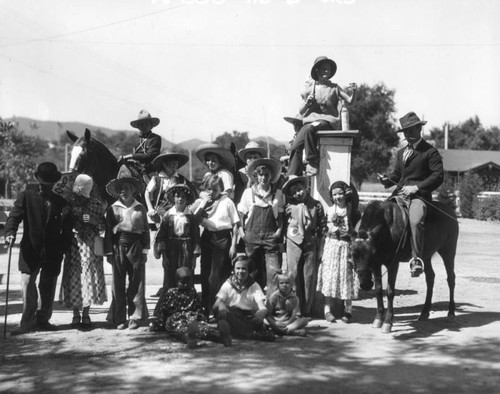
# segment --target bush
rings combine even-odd
[[[478,203],[477,194],[483,191],[483,182],[480,176],[474,173],[466,172],[460,183],[459,191],[460,203],[460,210],[462,217],[467,218],[474,218],[474,205]]]
[[[479,200],[477,198],[473,205],[473,215],[475,219],[487,221],[500,221],[500,197],[490,197]]]

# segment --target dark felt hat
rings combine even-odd
[[[424,125],[428,122],[426,121],[421,121],[417,115],[413,112],[410,112],[405,115],[399,119],[399,120],[401,127],[397,132],[401,132],[411,127],[418,125]]]
[[[335,62],[331,59],[325,56],[321,56],[316,58],[313,65],[311,69],[311,76],[314,80],[318,80],[318,76],[317,75],[316,70],[319,65],[324,62],[329,63],[331,67],[331,72],[332,72],[329,78],[332,78],[335,74],[337,70],[337,66]]]
[[[51,162],[42,162],[37,168],[35,172],[35,176],[40,184],[51,184],[56,183],[60,179],[62,175],[57,169],[56,165]]]

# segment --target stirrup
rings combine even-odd
[[[424,271],[424,264],[421,258],[415,257],[410,260],[410,267],[411,277],[419,277]]]

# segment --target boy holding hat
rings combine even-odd
[[[310,317],[316,289],[317,271],[317,264],[319,248],[323,243],[323,237],[327,230],[326,216],[322,204],[310,196],[308,190],[308,178],[302,177],[291,177],[283,186],[282,190],[288,200],[285,211],[286,245],[287,268],[293,275],[295,279],[295,288],[300,301],[300,309],[302,316]]]
[[[238,209],[244,230],[242,236],[245,242],[246,252],[253,264],[257,272],[257,282],[263,287],[267,285],[267,291],[270,295],[275,289],[273,278],[276,271],[280,269],[281,263],[279,246],[283,224],[283,215],[285,204],[285,199],[281,191],[274,186],[281,174],[281,164],[278,160],[262,158],[251,162],[248,169],[250,175],[254,176],[257,183],[245,190],[238,205]]]
[[[413,277],[417,277],[424,271],[424,265],[422,260],[425,234],[425,219],[427,211],[427,202],[432,201],[432,192],[442,184],[444,179],[444,173],[442,159],[437,149],[425,141],[421,136],[422,128],[427,122],[419,119],[415,112],[410,112],[399,119],[402,128],[397,132],[403,132],[408,145],[397,152],[394,170],[388,175],[377,174],[379,181],[387,188],[397,185],[392,195],[398,197],[408,209],[411,234],[412,258],[410,262],[410,269]]]
[[[6,243],[13,245],[19,225],[23,222],[23,235],[20,243],[19,268],[21,275],[21,286],[23,301],[23,310],[19,329],[10,334],[17,335],[27,333],[35,329],[50,331],[58,329],[48,321],[51,317],[57,279],[60,272],[63,255],[69,247],[71,240],[71,225],[68,214],[69,210],[64,199],[52,191],[55,183],[61,178],[61,174],[54,163],[44,162],[39,165],[35,173],[35,177],[39,184],[38,190],[27,189],[19,194],[5,225],[5,237]],[[39,286],[41,306],[38,312],[38,293],[36,287],[36,280],[40,272]]]
[[[134,197],[134,193],[142,192],[142,182],[133,176],[125,165],[122,165],[116,178],[109,182],[106,187],[107,192],[118,200],[107,209],[106,222],[105,250],[113,250],[107,259],[112,266],[113,271],[112,302],[106,319],[114,324],[117,329],[126,329],[128,320],[128,329],[137,329],[141,321],[146,321],[148,314],[145,296],[145,265],[150,245],[150,236],[146,209]],[[128,289],[126,285],[127,276],[129,280]],[[129,318],[127,320],[127,305]]]
[[[308,164],[306,168],[306,174],[312,176],[316,175],[319,163],[319,152],[317,148],[316,134],[318,130],[324,130],[338,127],[339,123],[339,102],[342,100],[347,103],[351,103],[354,97],[356,89],[356,85],[352,83],[350,95],[338,85],[330,81],[337,71],[337,66],[334,61],[324,56],[320,56],[314,62],[311,72],[311,78],[306,83],[306,87],[302,95],[303,103],[299,110],[299,115],[302,116],[302,126],[295,136],[291,149],[288,174],[291,175],[302,175],[302,156],[305,151],[305,158]]]
[[[157,126],[160,122],[159,118],[153,117],[147,110],[141,110],[138,115],[137,119],[130,122],[130,125],[135,128],[139,129],[140,133],[140,138],[139,145],[134,149],[132,154],[123,156],[122,159],[129,160],[135,160],[141,163],[144,167],[147,174],[148,174],[154,171],[152,164],[153,159],[160,154],[162,141],[160,136],[152,132],[152,129]]]

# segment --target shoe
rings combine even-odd
[[[89,316],[83,316],[82,318],[81,329],[84,330],[91,330],[92,328],[91,320]]]
[[[226,347],[231,347],[232,345],[231,329],[228,323],[224,320],[220,320],[218,324],[218,328],[220,335],[222,344]]]
[[[306,329],[297,329],[293,330],[288,330],[288,332],[287,334],[291,336],[299,336],[304,337],[308,334],[307,333]]]
[[[412,258],[412,260],[410,260],[410,267],[411,277],[419,277],[424,271],[424,264],[422,260],[420,258],[416,257],[417,258]]]
[[[34,330],[29,327],[22,326],[17,329],[13,331],[10,332],[10,335],[13,336],[23,335],[29,333],[33,331]]]
[[[255,331],[253,334],[252,339],[253,339],[266,342],[274,342],[275,340],[275,336],[274,332],[265,330],[266,331]]]
[[[152,332],[160,332],[165,331],[165,327],[162,325],[160,321],[156,320],[157,321],[152,321],[149,325],[149,331]]]
[[[136,320],[130,320],[128,326],[128,327],[130,330],[134,330],[138,328],[140,327],[138,326],[140,326],[138,321]]]
[[[44,321],[44,322],[39,321],[37,324],[37,330],[42,331],[57,331],[58,329],[58,327],[52,324],[48,321]]]
[[[335,317],[334,316],[331,312],[327,312],[326,314],[325,312],[325,320],[330,323],[335,323],[336,321]]]
[[[184,337],[185,343],[187,344],[188,348],[193,349],[197,347],[198,346],[197,339],[197,335],[199,332],[199,327],[198,322],[194,321],[187,325],[187,331]]]
[[[341,320],[342,320],[342,322],[349,324],[351,322],[352,318],[352,314],[350,313],[344,313],[344,314]]]
[[[78,328],[80,327],[81,317],[82,316],[73,316],[72,323],[71,321],[70,327],[74,328]]]
[[[305,176],[309,177],[316,176],[318,172],[318,169],[314,167],[310,164],[307,164],[306,167],[305,172]]]
[[[121,323],[119,324],[118,324],[116,328],[119,330],[123,330],[127,328],[127,323]]]

